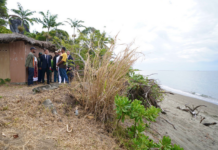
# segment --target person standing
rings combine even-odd
[[[58,61],[57,60],[58,55],[59,57],[58,52],[59,51],[55,51],[55,55],[53,59],[53,64],[54,78],[54,82],[58,81],[59,83],[58,73],[57,66],[56,65]]]
[[[68,62],[67,65],[68,63],[67,70],[67,75],[70,82],[72,82],[74,75],[73,73],[74,67],[73,57],[70,55],[70,51],[67,51],[67,58]]]
[[[66,71],[66,65],[67,59],[66,48],[64,47],[63,46],[61,50],[62,54],[61,57],[60,57],[58,62],[57,65],[59,68],[60,73],[61,77],[61,83],[64,83],[64,79],[67,83],[69,83]]]
[[[45,72],[47,76],[47,84],[50,84],[50,78],[49,80],[50,75],[51,65],[51,58],[49,54],[48,56],[49,52],[48,49],[45,49],[44,52],[45,54],[40,57],[42,72],[42,83],[44,83]]]
[[[35,60],[34,57],[35,57],[33,53],[35,53],[36,48],[35,47],[31,47],[30,50],[31,51],[28,55],[26,59],[25,66],[28,70],[28,86],[32,86],[33,84],[34,69]]]
[[[38,68],[37,62],[38,64],[37,59],[38,58],[34,57],[34,70],[33,83],[35,82],[36,85],[38,81],[38,69],[37,66]]]
[[[61,83],[61,78],[59,68],[57,65],[58,62],[60,58],[62,53],[61,54],[61,50],[58,50],[58,55],[56,59],[56,69],[58,72],[58,82]]]
[[[37,58],[38,66],[38,83],[41,83],[42,79],[42,71],[40,58],[42,55],[41,51],[40,53],[39,51],[39,57]]]
[[[50,76],[50,84],[52,82],[52,78],[53,66],[53,61],[52,57],[53,59],[52,55],[49,55],[51,59],[51,63]]]

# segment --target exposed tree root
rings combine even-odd
[[[160,105],[159,107],[158,102],[163,98],[164,94],[174,94],[170,92],[166,92],[162,90],[156,81],[157,80],[151,79],[147,79],[148,82],[147,85],[140,83],[134,82],[135,84],[132,88],[128,90],[127,95],[131,100],[137,99],[142,101],[142,103],[146,108],[152,106],[150,105],[157,107],[155,108],[160,108]],[[165,114],[167,113],[163,111],[163,114]]]

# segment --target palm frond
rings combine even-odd
[[[18,2],[17,4],[20,11],[21,11],[22,13],[23,9],[22,5]]]
[[[20,15],[21,14],[20,10],[12,9],[10,10],[16,14]]]
[[[37,12],[35,11],[31,11],[27,12],[25,16],[28,17],[26,16],[30,16],[34,14],[35,13]]]

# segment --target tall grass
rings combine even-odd
[[[132,44],[126,46],[126,48],[114,56],[115,47],[117,42],[114,42],[108,49],[104,56],[100,56],[99,53],[102,50],[97,48],[95,57],[93,58],[88,57],[85,64],[84,71],[84,75],[82,78],[78,73],[76,79],[80,82],[76,82],[72,89],[72,93],[77,100],[85,109],[87,113],[91,113],[95,115],[97,120],[106,121],[112,119],[114,115],[114,99],[116,94],[120,93],[126,89],[125,82],[128,80],[126,75],[129,71],[129,69],[140,56],[136,49],[131,48]]]

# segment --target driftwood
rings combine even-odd
[[[186,108],[188,108],[190,113],[191,113],[191,115],[196,117],[199,113],[199,110],[198,113],[194,111],[196,110],[198,110],[196,109],[202,106],[206,107],[208,106],[203,105],[199,105],[193,108],[190,108],[187,104],[186,106],[185,104]]]
[[[190,114],[194,117],[195,116],[196,117],[199,113],[199,111],[197,109],[202,106],[206,107],[208,106],[203,105],[199,105],[195,107],[192,108],[190,107],[186,104],[185,107],[187,107],[183,109],[178,106],[177,109],[188,112],[190,112]],[[197,112],[196,113],[196,111],[197,111]]]
[[[208,106],[204,105],[199,105],[195,107],[192,108],[190,107],[186,104],[185,107],[188,109],[181,109],[178,105],[177,109],[188,112],[190,112],[192,116],[196,116],[200,113],[198,112],[200,111],[196,112],[198,108],[203,106],[206,107]],[[203,123],[203,125],[208,126],[212,125],[216,125],[218,123],[214,122],[212,123]],[[206,118],[201,116],[200,124],[201,123],[202,123],[205,118],[206,120]]]
[[[171,125],[172,125],[175,130],[176,130],[175,126],[167,120],[165,118],[159,117],[161,118]]]
[[[214,122],[212,123],[203,123],[203,125],[208,126],[212,125],[216,125],[218,123]]]
[[[189,112],[189,109],[183,109],[178,106],[177,109],[187,112]]]
[[[190,111],[193,112],[198,108],[202,106],[206,107],[208,106],[203,105],[199,105],[195,107],[192,109],[187,105],[184,105],[188,108],[189,108]]]
[[[204,117],[203,116],[200,122],[201,124],[202,122],[205,118],[206,117]]]

